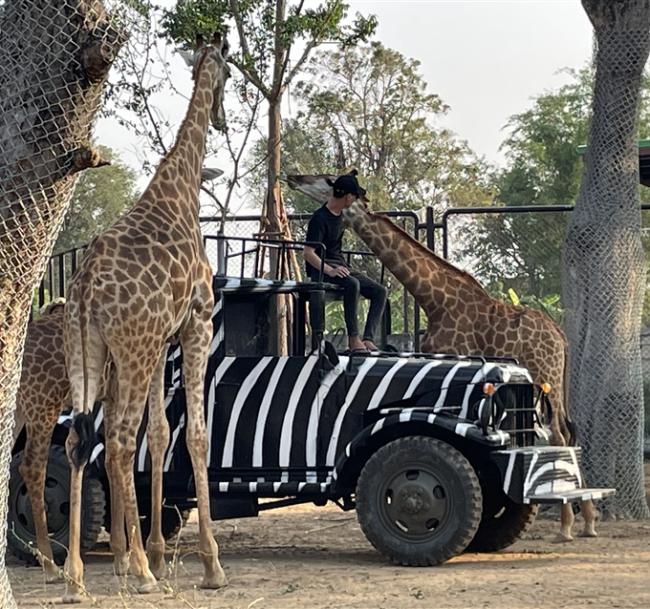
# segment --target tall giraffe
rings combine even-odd
[[[345,221],[409,292],[427,316],[427,328],[420,346],[424,352],[451,352],[469,355],[514,356],[528,369],[536,383],[549,382],[552,388],[551,444],[563,446],[575,443],[567,411],[565,377],[567,342],[562,329],[546,315],[538,310],[509,304],[490,296],[475,278],[437,255],[397,226],[388,217],[370,212],[366,201],[359,200],[343,212]],[[331,183],[335,176],[321,174],[314,176],[288,176],[289,185],[318,201],[325,201],[331,193]],[[561,513],[561,526],[557,541],[571,541],[574,516],[570,504],[564,504]],[[585,524],[582,536],[596,537],[595,524],[596,513],[591,501],[584,501],[581,506]]]
[[[218,559],[218,547],[211,531],[207,469],[207,436],[205,427],[203,391],[210,338],[213,297],[211,282],[212,273],[204,248],[199,223],[199,190],[206,135],[210,122],[219,129],[226,125],[222,105],[224,85],[228,76],[226,40],[217,35],[207,47],[201,40],[192,60],[194,88],[189,107],[172,149],[161,161],[152,180],[133,208],[90,244],[70,288],[65,309],[64,340],[74,416],[66,447],[71,466],[70,547],[65,569],[67,584],[64,602],[80,602],[83,589],[83,565],[79,550],[80,528],[80,494],[83,469],[91,451],[93,430],[91,412],[104,378],[111,378],[115,398],[105,410],[106,465],[111,491],[111,510],[118,523],[126,520],[130,549],[128,555],[125,531],[120,526],[111,540],[116,570],[123,573],[128,560],[141,594],[156,590],[155,574],[161,576],[165,571],[161,518],[163,456],[170,436],[163,405],[163,378],[167,344],[179,340],[183,351],[183,369],[187,403],[187,443],[193,467],[199,517],[200,556],[205,568],[201,587],[218,588],[226,584],[226,578]],[[155,442],[149,445],[152,461],[152,528],[145,553],[141,537],[133,474],[136,436],[149,392],[149,422]]]

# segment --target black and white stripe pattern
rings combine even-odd
[[[486,403],[480,387],[486,382],[530,382],[527,371],[509,362],[489,362],[476,358],[401,354],[389,357],[369,355],[340,356],[335,366],[324,355],[235,357],[227,356],[225,318],[229,294],[291,291],[296,283],[259,280],[243,280],[215,277],[213,281],[215,303],[212,315],[213,327],[205,385],[205,410],[209,441],[208,458],[211,479],[219,480],[219,489],[280,494],[323,492],[329,488],[346,462],[365,441],[389,426],[410,423],[432,425],[492,447],[508,445],[510,435],[494,429],[486,435],[475,423],[480,409]],[[181,371],[182,357],[180,346],[170,347],[166,380],[165,406],[171,431],[164,467],[166,471],[187,470],[187,449],[185,443],[186,416]],[[140,433],[136,463],[137,471],[144,472],[150,468],[144,425]]]

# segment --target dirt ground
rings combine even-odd
[[[227,521],[215,525],[223,564],[229,578],[229,586],[216,592],[197,589],[202,570],[194,551],[198,528],[193,520],[183,529],[175,554],[171,550],[168,559],[178,558],[175,572],[168,582],[161,583],[161,592],[139,597],[129,583],[112,576],[112,561],[105,540],[86,558],[86,586],[92,597],[77,607],[148,609],[158,608],[231,609],[375,608],[398,609],[407,608],[582,609],[650,607],[650,522],[600,522],[598,539],[578,538],[571,544],[552,544],[558,525],[552,520],[538,519],[531,531],[507,550],[492,554],[465,554],[438,568],[400,568],[386,562],[366,541],[358,527],[354,512],[345,513],[334,507],[297,506],[263,513],[259,518]],[[64,584],[44,585],[40,569],[26,567],[9,558],[10,576],[19,608],[59,607]]]

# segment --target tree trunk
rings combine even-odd
[[[564,248],[564,301],[566,308],[566,329],[570,344],[570,409],[576,424],[579,444],[583,446],[583,462],[588,486],[617,487],[617,495],[603,503],[604,517],[643,518],[650,516],[645,498],[643,467],[643,400],[640,343],[641,312],[645,286],[645,259],[641,242],[641,222],[638,192],[637,122],[641,77],[650,49],[650,0],[583,0],[583,5],[595,29],[597,48],[593,112],[581,189],[569,223]]]
[[[20,373],[23,345],[32,294],[44,270],[66,210],[78,171],[104,163],[89,144],[91,123],[98,108],[109,68],[125,38],[121,30],[114,27],[100,0],[69,0],[54,2],[39,0],[14,0],[0,6],[0,172],[0,522],[6,522],[9,463],[11,457],[13,412]],[[0,528],[0,607],[14,607],[5,567],[6,528]]]

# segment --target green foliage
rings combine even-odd
[[[295,97],[301,100],[301,108],[294,119],[284,122],[282,142],[283,165],[286,173],[311,173],[338,172],[353,166],[358,169],[376,209],[418,209],[430,203],[438,208],[486,203],[490,199],[487,165],[475,157],[465,142],[435,123],[449,108],[437,95],[429,92],[420,71],[419,63],[377,43],[357,47],[318,53],[310,62],[306,70],[308,76],[296,84]],[[286,195],[287,205],[295,211],[312,211],[315,205],[300,194],[288,191]],[[261,142],[252,155],[254,165],[264,152],[267,143]],[[253,184],[262,183],[262,175],[255,174]]]
[[[196,37],[200,35],[207,39],[211,38],[214,33],[226,30],[224,24],[229,12],[229,0],[179,0],[173,8],[163,10],[163,17],[162,21],[163,33],[168,39],[187,48],[191,48],[195,45]]]
[[[508,161],[508,166],[494,177],[498,204],[512,207],[530,205],[573,204],[578,194],[585,159],[575,149],[586,142],[590,116],[593,74],[589,67],[578,71],[568,71],[572,81],[556,90],[536,97],[529,109],[510,118],[507,126],[509,133],[502,146]],[[522,302],[547,310],[546,302],[561,293],[561,253],[568,217],[567,213],[539,213],[478,216],[473,222],[462,224],[462,232],[453,225],[449,243],[462,245],[453,248],[453,258],[471,259],[474,273],[493,294],[504,293],[511,287],[521,296]],[[650,84],[646,78],[644,85],[645,94],[640,116],[640,137],[650,133]],[[650,201],[650,189],[640,186],[642,200]],[[561,318],[561,309],[553,310],[548,310],[555,319]],[[646,300],[646,316],[650,320],[650,299]]]
[[[102,157],[112,161],[110,166],[84,171],[78,179],[72,200],[54,248],[55,252],[65,251],[89,242],[93,237],[107,228],[136,200],[135,183],[136,176],[134,171],[122,163],[109,148],[100,146]]]
[[[367,17],[357,14],[352,23],[346,23],[348,5],[340,0],[326,0],[314,8],[304,9],[303,2],[287,3],[283,0],[240,0],[233,2],[229,0],[179,0],[171,10],[165,10],[162,23],[164,35],[171,41],[189,47],[193,46],[197,35],[208,37],[217,31],[227,32],[229,23],[234,22],[239,35],[244,37],[245,42],[231,54],[231,60],[240,70],[247,80],[258,82],[268,95],[281,95],[282,82],[276,82],[278,74],[274,57],[279,53],[283,63],[293,44],[303,40],[308,46],[307,52],[324,41],[336,42],[344,46],[352,46],[372,35],[377,25],[376,19],[373,15]],[[277,12],[280,4],[287,5],[285,14]],[[280,70],[279,75],[281,79],[286,75]]]

